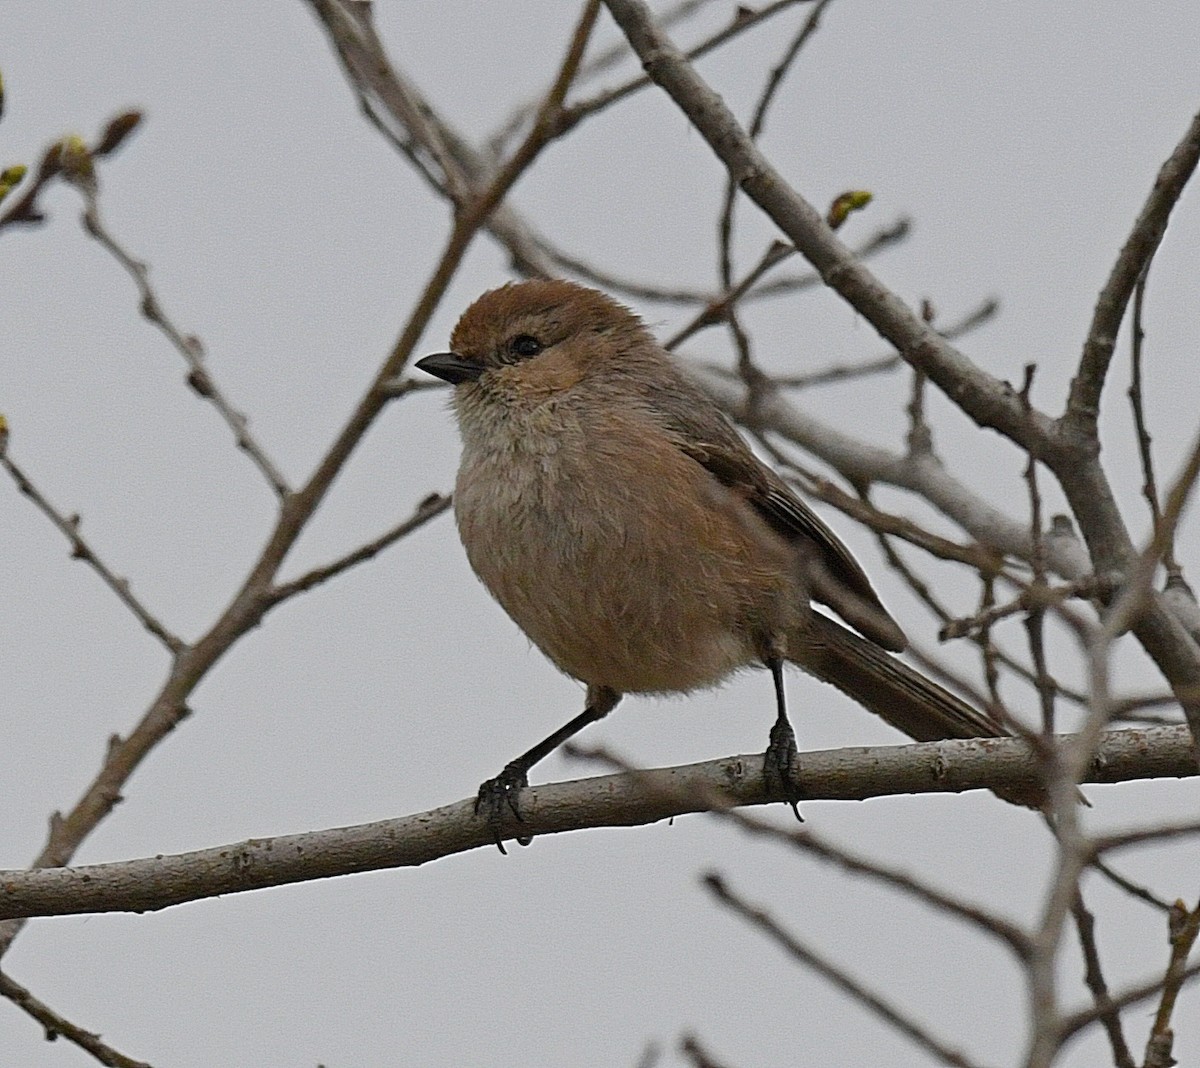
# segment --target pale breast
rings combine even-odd
[[[662,436],[645,437],[634,416],[597,428],[560,416],[543,425],[530,419],[522,434],[478,434],[466,446],[456,488],[455,509],[460,534],[474,571],[522,630],[563,671],[583,681],[623,692],[676,692],[712,685],[737,668],[761,658],[764,633],[788,630],[803,607],[798,582],[792,577],[790,551],[734,496]]]

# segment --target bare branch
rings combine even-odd
[[[0,994],[34,1019],[44,1028],[47,1042],[62,1038],[88,1053],[100,1064],[114,1068],[153,1068],[149,1063],[135,1059],[121,1053],[103,1041],[99,1035],[81,1028],[51,1008],[5,973],[0,973]]]
[[[750,139],[758,139],[764,127],[767,114],[786,75],[794,63],[804,45],[819,27],[820,19],[830,0],[818,0],[805,21],[789,43],[777,65],[771,70],[754,109],[749,129]],[[718,224],[719,242],[719,276],[724,289],[730,289],[733,283],[732,240],[736,187],[731,178],[727,182]]]
[[[713,871],[704,876],[704,884],[718,901],[759,929],[795,959],[818,974],[870,1012],[903,1034],[942,1063],[960,1068],[973,1068],[977,1063],[935,1037],[913,1018],[876,993],[870,990],[843,970],[784,930],[763,908],[752,906],[729,888],[722,876]]]
[[[316,586],[363,562],[370,560],[380,552],[450,508],[453,499],[448,495],[433,493],[424,498],[410,516],[368,543],[323,566],[313,569],[296,579],[274,586],[270,593],[271,601],[276,604]]]
[[[1132,1054],[1125,1039],[1119,1015],[1112,1006],[1109,990],[1103,972],[1101,959],[1095,937],[1095,918],[1079,893],[1071,910],[1085,963],[1085,981],[1092,994],[1096,1010],[1108,1036],[1115,1068],[1135,1068]]]
[[[1094,439],[1101,393],[1126,308],[1135,287],[1161,242],[1172,211],[1200,159],[1200,116],[1199,112],[1192,120],[1182,139],[1159,171],[1151,191],[1122,249],[1099,296],[1075,378],[1072,383],[1064,419],[1073,432]]]
[[[786,9],[800,2],[810,3],[814,0],[774,0],[757,11],[741,6],[727,26],[687,51],[686,56],[689,60],[699,58]],[[601,93],[592,98],[575,103],[566,109],[561,121],[566,128],[572,127],[582,120],[613,105],[628,96],[652,84],[651,76],[643,75],[629,81],[618,87]]]
[[[27,474],[10,459],[6,448],[0,448],[0,463],[13,479],[19,491],[30,499],[70,543],[72,558],[83,561],[91,568],[133,614],[144,628],[157,639],[175,656],[185,648],[185,643],[168,629],[133,593],[129,580],[116,574],[107,566],[81,534],[81,517],[76,514],[68,516],[59,512],[34,484]]]
[[[966,359],[859,263],[815,209],[796,193],[752,142],[723,102],[655,25],[645,5],[638,0],[604,0],[640,57],[649,75],[669,93],[744,190],[781,229],[830,286],[842,296],[914,365],[920,368],[981,426],[995,427],[1026,448],[1043,451],[1052,437],[1053,424],[1045,415],[1025,413],[1011,386],[990,376]]]
[[[1144,1001],[1160,992],[1168,981],[1168,977],[1158,977],[1130,987],[1111,998],[1111,1009],[1120,1009]],[[1094,1006],[1064,1017],[1061,1023],[1061,1042],[1063,1043],[1083,1029],[1095,1023],[1102,1015],[1101,1011]],[[1200,961],[1184,969],[1173,980],[1183,984],[1200,975]]]
[[[0,915],[9,927],[23,917],[118,911],[152,911],[201,898],[360,872],[418,865],[466,850],[495,847],[495,833],[488,820],[475,815],[474,797],[433,810],[377,823],[244,842],[177,855],[73,868],[42,866],[27,871],[0,871]],[[721,806],[770,804],[785,801],[783,783],[768,784],[763,777],[761,753],[686,765],[537,786],[521,792],[521,822],[510,818],[501,830],[505,840],[598,827],[639,826],[714,807],[707,799],[721,798]],[[1025,739],[999,738],[805,752],[798,784],[811,800],[854,800],[900,794],[961,792],[969,789],[1018,790],[1041,784],[1042,758]],[[1109,732],[1085,781],[1112,782],[1197,775],[1186,727]],[[1074,745],[1074,736],[1067,735],[1061,744]]]
[[[134,281],[139,293],[141,314],[164,334],[189,367],[187,383],[198,396],[210,402],[233,432],[237,447],[247,455],[266,479],[278,498],[284,499],[291,491],[282,474],[250,431],[246,415],[233,407],[215,381],[206,363],[202,344],[196,336],[183,334],[167,316],[157,295],[150,284],[148,266],[130,254],[104,225],[100,213],[95,187],[87,183],[77,183],[85,200],[84,228],[120,265]]]

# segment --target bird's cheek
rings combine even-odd
[[[492,374],[503,386],[534,406],[569,390],[580,382],[583,376],[583,367],[567,353],[551,350],[535,358],[514,365],[496,369]]]

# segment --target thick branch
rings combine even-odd
[[[373,870],[415,866],[471,849],[495,847],[491,825],[474,813],[474,799],[393,820],[246,842],[183,854],[84,867],[0,872],[0,917],[7,918],[117,911],[151,911],[202,898]],[[530,788],[521,795],[522,823],[507,822],[504,837],[547,835],[596,827],[637,826],[711,808],[715,796],[732,805],[754,805],[783,801],[782,788],[772,794],[764,784],[761,755],[748,755],[683,766],[603,776]],[[902,794],[1028,787],[1037,782],[1042,762],[1026,742],[1016,739],[979,739],[804,753],[798,780],[810,800],[853,800]],[[1135,779],[1194,776],[1198,770],[1185,727],[1110,732],[1106,737],[1085,781],[1110,783]]]
[[[1051,441],[1054,424],[1044,413],[1025,411],[1013,387],[978,368],[861,265],[814,208],[790,186],[755,145],[720,98],[654,24],[647,7],[638,0],[605,0],[606,5],[640,57],[649,76],[664,88],[725,165],[738,185],[774,222],[821,275],[826,284],[837,292],[914,366],[920,369],[981,426],[994,427],[1039,457]]]

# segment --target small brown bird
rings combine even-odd
[[[562,280],[508,284],[484,294],[465,312],[452,333],[451,352],[424,357],[416,366],[455,385],[453,400],[464,444],[453,503],[460,535],[473,570],[521,629],[559,669],[587,685],[585,710],[481,786],[476,805],[498,832],[506,806],[519,819],[518,795],[530,768],[582,728],[608,714],[625,693],[679,693],[712,686],[742,667],[764,665],[772,672],[778,710],[764,764],[767,779],[795,804],[795,737],[786,715],[782,668],[785,659],[830,683],[916,740],[999,736],[1005,733],[988,718],[889,654],[905,648],[907,641],[847,548],[775,472],[759,461],[715,405],[685,378],[635,314],[603,293]],[[854,631],[811,607],[815,601],[835,611]]]

